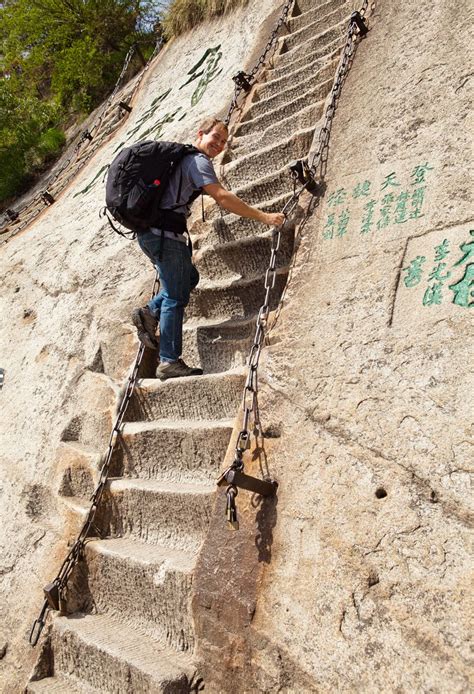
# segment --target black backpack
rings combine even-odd
[[[160,202],[175,168],[186,155],[200,151],[196,148],[190,145],[171,142],[146,140],[122,149],[109,166],[106,183],[106,206],[103,211],[110,213],[115,220],[135,234],[152,226],[156,226],[177,233],[184,233],[186,229],[186,219],[184,215],[168,210],[160,210]],[[123,236],[129,236],[117,229],[108,216],[110,224],[115,231]],[[199,196],[200,190],[191,195],[190,202]],[[178,192],[179,200],[181,189],[181,181]]]

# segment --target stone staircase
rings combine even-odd
[[[202,279],[187,310],[184,337],[184,358],[190,363],[202,366],[206,375],[165,382],[143,377],[132,395],[120,444],[114,455],[112,475],[96,521],[101,537],[87,542],[84,558],[75,569],[68,590],[68,615],[56,617],[35,680],[28,683],[27,692],[109,692],[124,693],[197,691],[193,662],[194,634],[189,606],[194,565],[207,529],[215,496],[215,480],[224,459],[242,395],[245,377],[245,362],[253,338],[256,314],[264,296],[264,276],[270,252],[271,230],[251,220],[242,220],[231,214],[222,216],[213,208],[198,253],[198,266]],[[290,33],[280,40],[279,51],[235,133],[224,177],[235,193],[267,210],[280,210],[292,191],[287,163],[307,154],[332,81],[353,3],[342,1],[299,0],[289,24]],[[71,506],[84,512],[97,470],[97,460],[88,452],[94,470],[75,475],[67,470],[62,488]],[[276,306],[284,286],[293,249],[294,229],[290,223],[284,231],[272,307]]]

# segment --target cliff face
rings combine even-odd
[[[218,669],[221,656],[239,678],[234,691],[467,691],[469,666],[467,605],[469,589],[468,525],[472,510],[468,492],[472,463],[472,374],[469,367],[472,338],[473,272],[472,196],[469,191],[472,120],[468,94],[472,76],[465,49],[471,19],[467,4],[380,2],[370,16],[371,32],[359,47],[334,119],[328,163],[325,198],[297,236],[297,249],[282,307],[265,352],[260,398],[262,420],[269,434],[259,458],[280,482],[277,503],[246,511],[239,540],[222,535],[215,524],[201,555],[195,604],[206,671],[224,673],[215,690],[227,688],[224,671]],[[221,568],[217,580],[212,578],[210,555]]]
[[[226,111],[234,94],[231,76],[251,62],[275,23],[278,7],[272,2],[265,2],[203,26],[169,45],[153,62],[132,104],[133,112],[50,207],[33,224],[1,246],[1,304],[2,326],[0,341],[1,367],[5,369],[5,381],[1,391],[0,464],[1,486],[0,522],[2,603],[0,623],[0,649],[7,648],[0,662],[0,681],[6,692],[21,691],[39,653],[27,644],[29,631],[43,601],[42,587],[55,576],[81,521],[97,476],[100,459],[106,447],[118,393],[136,353],[137,343],[130,317],[132,308],[143,304],[149,296],[154,274],[151,266],[136,244],[114,234],[98,213],[104,201],[103,175],[106,167],[123,144],[148,137],[193,141],[199,122],[207,115]],[[213,471],[203,478],[216,474],[220,462],[216,451]],[[227,445],[222,430],[220,450]],[[211,493],[214,483],[207,481]]]
[[[143,379],[129,410],[105,503],[97,522],[103,539],[91,541],[71,585],[66,616],[54,619],[30,691],[189,691],[195,667],[210,691],[354,691],[409,690],[462,691],[467,688],[467,538],[472,392],[468,366],[474,259],[469,187],[468,89],[472,71],[466,64],[468,4],[418,2],[415,9],[386,0],[370,12],[370,34],[360,45],[342,93],[332,130],[324,198],[302,226],[284,231],[273,308],[287,282],[262,358],[259,401],[265,437],[263,449],[248,452],[247,469],[258,474],[266,470],[280,482],[277,499],[259,504],[244,491],[238,497],[242,530],[230,534],[225,526],[222,495],[214,496],[213,480],[225,456],[245,378],[243,366],[251,341],[270,247],[268,230],[209,208],[209,223],[195,225],[202,282],[188,309],[184,356],[203,365],[206,376],[163,384]],[[36,659],[24,642],[42,600],[41,587],[54,576],[86,508],[109,433],[118,391],[137,350],[129,313],[147,297],[153,274],[137,247],[108,232],[98,217],[103,169],[123,143],[146,137],[189,140],[201,116],[224,110],[232,96],[230,77],[262,48],[275,19],[275,4],[268,2],[203,27],[169,46],[148,71],[128,120],[41,219],[2,247],[2,367],[7,370],[2,398],[2,592],[7,596],[2,615],[2,684],[7,692],[21,690]],[[353,2],[299,0],[272,65],[254,92],[219,172],[223,179],[249,202],[279,210],[291,191],[286,166],[291,159],[306,155],[316,140]],[[153,376],[149,354],[141,375]]]

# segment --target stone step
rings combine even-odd
[[[300,81],[296,81],[274,94],[266,98],[262,98],[254,102],[245,113],[235,135],[243,135],[253,131],[265,129],[258,124],[264,123],[264,128],[268,126],[308,105],[310,101],[316,101],[324,98],[330,88],[333,76],[327,72],[322,75],[311,75]],[[293,104],[301,102],[301,107]],[[306,99],[306,103],[302,100]]]
[[[238,131],[238,135],[252,136],[256,142],[252,148],[254,152],[257,147],[257,152],[266,145],[267,149],[272,145],[278,148],[278,144],[287,140],[290,133],[297,134],[298,130],[286,129],[283,124],[290,116],[296,116],[302,111],[312,106],[317,106],[327,95],[332,87],[333,79],[332,77],[324,82],[313,86],[305,92],[291,89],[288,93],[297,94],[293,100],[272,111],[265,111],[257,117],[242,123]],[[277,133],[275,138],[265,142],[260,141],[261,132],[273,127],[273,133]],[[227,171],[235,163],[231,161],[224,170],[227,178]],[[231,153],[240,158],[241,152]],[[305,128],[310,129],[313,121]],[[268,101],[273,101],[276,97],[271,97]]]
[[[342,36],[328,45],[317,51],[311,51],[298,56],[296,52],[291,63],[285,64],[284,62],[281,67],[279,62],[285,54],[278,56],[274,59],[274,67],[267,74],[269,80],[268,84],[277,80],[285,80],[290,81],[291,75],[304,69],[308,68],[316,62],[314,61],[319,61],[324,65],[329,58],[333,58],[341,56],[344,36]]]
[[[55,676],[73,676],[82,683],[89,685],[100,692],[114,694],[145,694],[161,692],[168,694],[181,694],[188,689],[188,683],[193,674],[193,668],[190,658],[187,654],[174,652],[167,646],[149,638],[123,621],[114,619],[107,615],[95,615],[78,613],[69,617],[58,617],[54,619],[51,639]]]
[[[274,66],[268,76],[272,81],[286,77],[300,69],[319,59],[325,61],[328,55],[332,55],[336,52],[340,53],[344,40],[344,35],[341,28],[341,33],[337,32],[333,32],[333,38],[326,43],[318,48],[312,47],[308,50],[295,50],[291,52],[283,53],[274,58]]]
[[[302,11],[297,2],[295,9],[301,13],[291,17],[288,23],[291,33],[292,33],[318,20],[323,21],[334,12],[346,8],[346,12],[350,13],[357,3],[352,0],[329,0],[329,1],[313,6],[309,9]]]
[[[236,369],[225,373],[186,377],[161,381],[157,379],[144,379],[138,382],[131,399],[126,415],[127,421],[148,421],[160,419],[203,420],[215,419],[220,420],[234,417],[241,402],[243,385],[245,378],[243,370]]]
[[[310,99],[310,104],[305,108],[298,109],[295,113],[268,125],[261,130],[255,130],[250,126],[247,131],[249,134],[237,137],[232,141],[232,151],[235,156],[240,157],[258,148],[267,146],[274,142],[278,142],[287,137],[289,133],[313,129],[321,116],[324,106],[324,100],[314,102]],[[249,121],[246,125],[252,126],[253,121]],[[264,122],[259,118],[260,124]],[[246,132],[243,128],[241,132]]]
[[[127,626],[169,646],[177,651],[192,651],[194,643],[193,629],[188,605],[196,556],[126,538],[89,541],[86,545],[84,560],[75,572],[73,579],[73,587],[84,602],[83,609],[88,612],[92,608],[96,611],[126,622]]]
[[[237,161],[229,163],[225,168],[224,180],[234,189],[244,185],[251,181],[263,178],[275,171],[283,168],[289,164],[292,160],[306,156],[312,143],[314,128],[311,128],[295,133],[284,141],[263,148],[254,153],[242,156]],[[302,109],[307,103],[304,98],[298,100]]]
[[[234,321],[230,320],[219,322],[189,321],[185,326],[183,333],[183,353],[187,362],[201,366],[206,373],[210,374],[230,370],[237,367],[243,367],[248,357],[255,333],[255,317],[248,319]]]
[[[264,275],[253,279],[245,279],[233,281],[214,282],[200,285],[193,291],[187,310],[187,319],[200,317],[224,320],[228,318],[235,319],[246,318],[258,313],[265,296]],[[270,297],[270,305],[273,309],[278,305],[279,299],[286,283],[289,268],[285,267],[277,270],[275,284]]]
[[[271,251],[273,233],[268,226],[264,233],[225,243],[205,248],[196,254],[195,262],[202,278],[213,278],[217,280],[226,279],[240,279],[261,276],[267,269]],[[294,234],[294,229],[285,225],[281,235],[280,249],[277,256],[278,267],[286,266],[290,261],[293,252]]]
[[[294,72],[289,72],[285,71],[284,75],[274,78],[274,70],[267,72],[268,80],[259,87],[258,86],[256,91],[258,99],[266,99],[286,89],[296,83],[302,82],[308,78],[313,77],[318,80],[324,81],[334,76],[341,52],[338,45],[334,50],[323,57],[314,58],[313,56],[301,66],[297,67]],[[240,134],[240,125],[238,129],[238,134]]]
[[[324,12],[326,7],[332,4],[330,0],[296,0],[293,10],[293,15],[298,11],[301,13],[305,13],[312,10],[319,10]]]
[[[318,9],[305,13],[306,17],[306,22],[302,22],[299,28],[290,22],[291,33],[285,36],[284,42],[288,51],[300,45],[306,41],[330,29],[336,25],[344,22],[347,28],[351,13],[351,3],[346,2],[341,6],[328,13],[319,14]]]
[[[182,551],[196,552],[201,544],[204,536],[207,531],[215,495],[215,486],[210,482],[176,483],[150,479],[118,478],[109,480],[96,516],[96,524],[102,537],[128,537]]]
[[[78,680],[72,676],[56,676],[52,677],[47,677],[41,680],[29,682],[26,688],[26,694],[100,694],[100,690]]]
[[[228,446],[233,426],[233,419],[227,419],[220,421],[185,421],[161,420],[153,422],[129,422],[125,424],[113,457],[113,476],[138,477],[142,479],[158,479],[175,483],[186,482],[213,483],[218,474]]]
[[[295,66],[290,67],[295,61],[300,60],[302,55],[306,57],[319,57],[320,54],[329,47],[333,50],[332,44],[338,40],[342,42],[347,33],[347,21],[342,21],[337,23],[330,28],[297,45],[293,46],[287,44],[287,37],[286,36],[281,39],[281,49],[279,54],[275,61],[276,65],[280,69],[285,66],[293,71]]]
[[[210,247],[216,244],[227,243],[254,236],[264,233],[270,227],[259,222],[253,219],[243,218],[237,215],[228,213],[221,216],[218,206],[210,210],[209,220],[206,224],[206,229],[202,228],[202,237],[200,249]],[[274,212],[281,211],[291,196],[291,192],[289,191],[291,180],[289,171],[287,168],[286,175],[288,184],[287,189],[284,194],[274,198],[256,202],[255,206],[267,212]],[[244,187],[235,192],[243,197],[243,198],[248,203],[251,197],[246,196],[246,188]]]
[[[275,171],[268,175],[236,188],[233,192],[251,205],[261,205],[263,201],[282,197],[286,195],[290,197],[293,190],[293,183],[288,166]]]

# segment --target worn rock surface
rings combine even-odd
[[[208,223],[194,223],[196,259],[203,278],[188,309],[184,358],[202,365],[207,375],[162,384],[153,379],[153,355],[147,354],[113,462],[113,477],[96,521],[102,539],[91,539],[70,583],[66,614],[55,617],[37,653],[25,645],[29,628],[42,602],[42,586],[53,577],[85,513],[109,433],[120,386],[134,357],[137,343],[129,322],[131,308],[144,302],[152,280],[151,269],[137,248],[108,232],[96,215],[102,201],[104,168],[123,143],[146,137],[190,139],[195,123],[210,112],[224,112],[232,94],[230,75],[254,63],[275,21],[277,7],[271,1],[207,25],[169,46],[151,67],[136,96],[131,116],[51,208],[36,223],[2,247],[2,366],[7,372],[2,397],[1,468],[2,594],[0,681],[5,692],[27,690],[33,692],[178,692],[195,690],[201,676],[209,692],[300,691],[467,691],[469,667],[468,540],[472,402],[469,353],[474,260],[469,185],[468,91],[473,70],[466,65],[468,4],[418,2],[416,9],[384,0],[369,12],[371,33],[360,44],[334,119],[323,200],[295,235],[292,223],[284,231],[272,307],[276,309],[260,369],[260,404],[265,440],[245,456],[248,473],[274,475],[280,482],[277,497],[263,501],[241,492],[238,499],[241,530],[231,534],[225,526],[223,492],[215,496],[213,480],[225,456],[244,382],[244,361],[251,343],[270,244],[268,228],[208,209]],[[291,192],[286,165],[315,147],[353,2],[299,0],[283,33],[277,55],[250,96],[218,173],[250,203],[279,210]]]
[[[6,644],[0,666],[1,690],[9,693],[22,691],[32,671],[38,691],[73,691],[78,687],[130,687],[133,692],[167,686],[182,687],[193,674],[188,655],[194,638],[186,610],[194,561],[211,506],[214,480],[227,445],[240,393],[240,374],[225,376],[223,384],[211,374],[243,364],[250,326],[237,324],[239,347],[234,349],[229,338],[213,356],[205,343],[214,326],[186,328],[187,358],[199,360],[211,375],[202,383],[208,395],[184,383],[163,388],[155,411],[156,381],[142,385],[140,405],[149,397],[151,411],[133,418],[133,408],[114,465],[124,480],[112,484],[100,519],[104,531],[132,537],[91,545],[73,584],[78,586],[78,598],[70,590],[68,610],[100,611],[100,619],[57,620],[37,668],[32,669],[39,653],[27,644],[28,632],[43,602],[42,587],[54,577],[85,515],[108,439],[120,388],[136,353],[137,343],[130,318],[132,308],[143,304],[151,289],[153,270],[136,245],[114,234],[98,213],[104,198],[103,174],[107,165],[124,143],[151,137],[192,141],[199,123],[208,114],[225,113],[233,96],[232,74],[252,66],[278,15],[279,5],[268,1],[203,26],[165,48],[149,68],[132,103],[133,112],[60,196],[32,225],[1,246],[1,367],[5,369],[5,382],[1,391],[1,443],[0,568],[2,596],[0,642]],[[132,592],[142,594],[142,606],[135,600],[135,610],[120,609]],[[218,442],[200,458],[197,453],[212,435]],[[127,652],[127,641],[139,634],[144,638]],[[161,649],[160,663],[152,661],[155,647]],[[152,374],[152,355],[147,355],[146,369]],[[172,447],[162,451],[161,466],[155,448]],[[221,307],[232,298],[223,292]]]
[[[212,691],[405,691],[461,692],[469,690],[472,603],[469,597],[472,568],[469,551],[473,441],[472,319],[474,254],[471,180],[472,124],[468,98],[473,75],[464,49],[472,19],[467,3],[397,3],[379,2],[370,16],[371,32],[359,47],[334,120],[326,178],[326,195],[297,238],[298,246],[283,303],[265,354],[260,399],[263,423],[280,436],[264,441],[269,472],[280,481],[277,500],[265,510],[242,506],[244,536],[224,534],[215,523],[201,554],[194,605],[205,672],[219,673]],[[220,567],[218,580],[211,573],[212,564]]]

